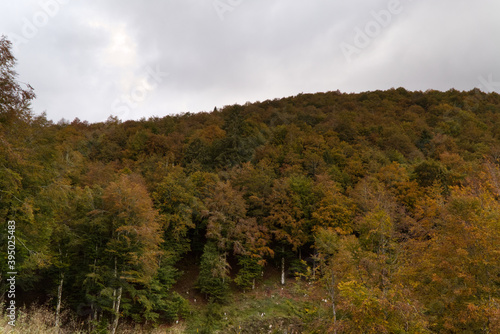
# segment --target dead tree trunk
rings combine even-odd
[[[285,259],[283,255],[282,259],[281,268],[281,284],[284,285],[285,283]]]
[[[116,301],[114,310],[115,316],[112,326],[111,330],[111,334],[115,334],[117,329],[120,315],[120,305],[122,293],[122,287],[119,287],[117,293]]]
[[[335,277],[333,273],[332,274],[330,295],[330,297],[332,301],[333,323],[334,321],[334,334],[337,334],[336,322],[337,320],[336,310],[335,295]]]
[[[56,310],[55,323],[55,327],[59,327],[60,325],[60,313],[62,298],[62,293],[64,278],[64,273],[61,273],[61,278],[60,283],[58,287],[58,293]]]

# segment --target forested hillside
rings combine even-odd
[[[252,333],[283,332],[286,326],[302,333],[500,333],[500,95],[478,91],[408,91],[403,88],[354,94],[333,91],[230,106],[208,112],[190,113],[127,122],[111,117],[105,122],[93,124],[76,120],[54,123],[28,108],[34,92],[16,81],[13,58],[9,58],[8,45],[4,40],[0,60],[0,188],[1,300],[6,301],[8,221],[16,221],[16,304],[47,305],[62,328],[69,326],[64,319],[75,318],[83,332],[104,333],[129,322],[150,326],[183,324],[186,332]],[[227,317],[228,304],[234,311],[254,291],[265,286],[264,299],[276,298],[281,313]],[[189,280],[193,282],[198,301],[178,287]]]

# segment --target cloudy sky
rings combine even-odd
[[[447,89],[469,90],[477,86],[484,91],[500,91],[500,1],[496,0],[413,0],[165,0],[20,0],[0,3],[0,33],[5,35],[13,42],[20,82],[29,82],[36,90],[37,98],[33,105],[36,114],[46,112],[48,118],[56,122],[63,118],[72,121],[75,117],[92,122],[103,121],[113,114],[123,120],[187,112],[210,111],[214,108],[232,104],[259,101],[305,93],[332,91],[353,92],[404,87],[410,90]]]

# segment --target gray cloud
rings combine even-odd
[[[0,15],[0,32],[17,42],[16,54],[20,80],[29,82],[35,87],[38,97],[34,104],[36,114],[45,111],[51,120],[79,118],[99,122],[113,113],[124,120],[183,112],[210,111],[215,106],[293,95],[298,93],[337,90],[354,92],[403,86],[411,90],[488,88],[482,82],[490,80],[490,88],[499,90],[500,66],[498,62],[500,26],[496,16],[500,9],[499,1],[487,0],[477,2],[444,0],[439,2],[402,0],[373,1],[361,0],[348,2],[317,0],[310,1],[288,0],[267,1],[263,0],[155,1],[142,2],[129,0],[119,1],[35,0],[2,4]],[[35,27],[36,33],[26,33],[30,24]],[[352,52],[346,57],[346,44]]]

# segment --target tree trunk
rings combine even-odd
[[[122,289],[121,285],[118,289],[114,289],[113,294],[113,304],[112,308],[115,315],[115,316],[110,333],[115,334],[119,319],[120,313],[119,313],[121,298],[122,293]],[[117,259],[115,256],[114,261],[115,266],[114,269],[114,276],[116,280],[118,278],[117,271]]]
[[[58,292],[57,303],[56,310],[55,323],[55,327],[59,327],[60,325],[60,313],[62,297],[62,293],[64,278],[64,273],[62,273],[61,276],[60,285],[59,283]]]
[[[113,293],[112,300],[113,300],[112,309],[115,310],[116,306],[116,299],[117,289],[113,289]]]
[[[285,283],[285,259],[283,255],[282,259],[281,268],[281,284],[284,285]]]
[[[314,251],[313,260],[312,277],[313,280],[315,280],[316,266],[317,250],[316,248]]]
[[[114,289],[113,292],[113,302],[112,309],[115,310],[116,304],[116,297],[117,289]],[[114,278],[117,279],[117,260],[115,256],[114,261]]]
[[[118,290],[117,295],[114,312],[115,312],[115,317],[111,330],[111,334],[115,334],[117,328],[120,315],[119,311],[120,309],[120,305],[122,293],[122,287],[119,287]]]
[[[337,320],[336,313],[335,294],[335,277],[333,273],[332,272],[331,287],[330,296],[332,300],[332,310],[333,314],[334,330],[334,334],[337,334],[336,321]]]

